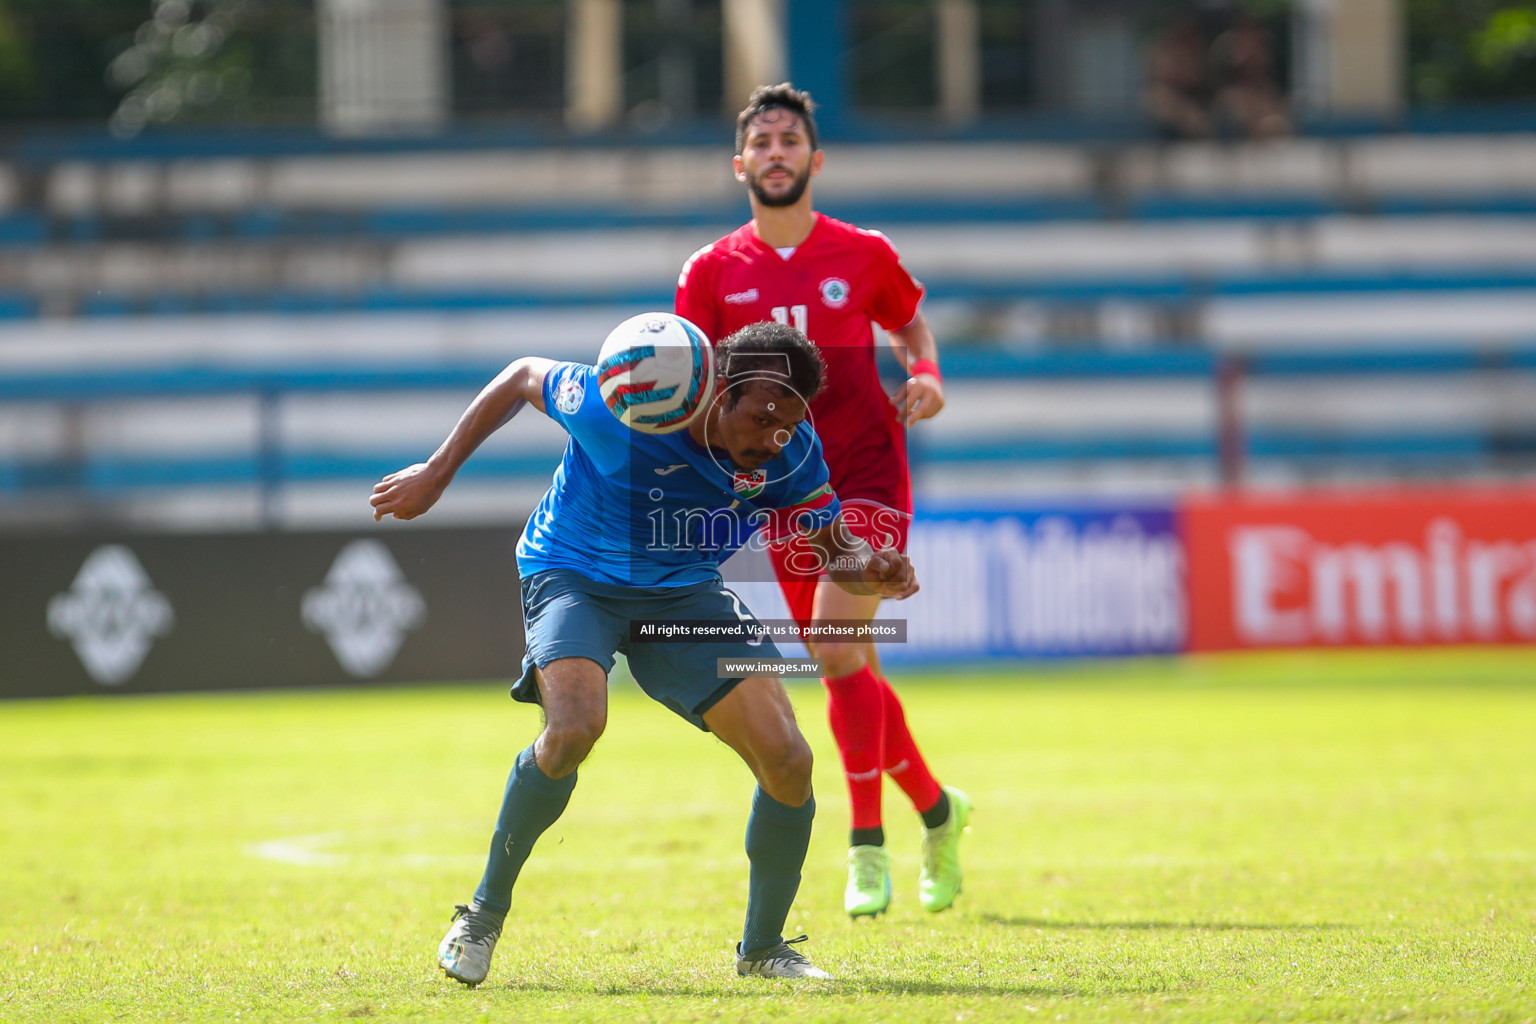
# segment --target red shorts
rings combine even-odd
[[[841,502],[843,520],[851,531],[877,550],[893,546],[904,552],[912,513],[911,483],[905,436],[894,411],[882,396],[861,430],[838,430],[838,445],[823,447],[831,486]],[[802,625],[811,621],[816,586],[825,576],[815,551],[799,535],[771,542],[768,551],[791,615]]]
[[[816,552],[801,536],[796,534],[770,543],[768,553],[790,612],[802,627],[812,620],[814,597],[818,583],[826,576]],[[872,499],[853,498],[842,500],[841,518],[853,534],[865,540],[877,550],[891,546],[905,552],[912,515],[909,501],[900,510]]]

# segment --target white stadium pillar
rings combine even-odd
[[[948,124],[963,124],[973,120],[980,114],[982,84],[981,77],[979,8],[976,0],[936,0],[937,42],[937,88],[940,116]]]
[[[734,115],[744,106],[752,90],[758,86],[783,81],[787,71],[786,32],[782,0],[722,0],[722,32],[724,93],[723,104],[727,113]]]
[[[1295,7],[1295,94],[1299,105],[1316,113],[1391,117],[1401,112],[1404,102],[1405,28],[1401,0],[1304,0]]]
[[[445,0],[320,0],[318,7],[319,77],[319,120],[326,131],[343,135],[434,131],[446,125],[450,109]]]
[[[611,127],[620,120],[623,106],[623,69],[622,60],[623,6],[620,0],[569,0],[570,24],[567,37],[566,123],[574,131],[596,131]]]

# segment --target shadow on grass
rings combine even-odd
[[[882,978],[850,978],[789,985],[758,979],[732,979],[719,985],[659,984],[561,985],[544,982],[509,982],[503,985],[481,987],[480,991],[504,992],[509,994],[542,992],[566,996],[654,996],[700,998],[724,997],[762,999],[779,999],[789,996],[803,997],[813,993],[834,997],[868,994],[954,997],[959,996],[1030,996],[1042,998],[1068,998],[1085,996],[1138,995],[1168,992],[1167,985],[1111,985],[1071,986],[1018,983],[916,981]]]
[[[992,914],[982,914],[979,919],[986,923],[1011,927],[1026,927],[1042,929],[1077,930],[1195,930],[1222,931],[1294,931],[1347,929],[1353,926],[1339,923],[1250,923],[1211,921],[1168,921],[1152,920],[1130,921],[1082,921],[1021,917],[1010,917]]]

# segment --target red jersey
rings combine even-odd
[[[872,324],[895,331],[915,320],[924,290],[900,263],[899,255],[884,235],[819,214],[809,236],[786,258],[763,242],[750,222],[692,256],[681,269],[675,301],[676,312],[699,326],[710,339],[720,339],[746,325],[772,319],[798,327],[819,347],[827,367],[826,385],[810,405],[810,421],[823,443],[832,486],[842,500],[868,498],[904,512],[911,512],[904,431],[877,374]]]

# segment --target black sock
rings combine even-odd
[[[513,886],[536,841],[564,812],[579,774],[574,771],[559,779],[551,779],[538,767],[532,743],[515,760],[507,785],[488,854],[485,872],[473,900],[484,909],[506,911],[510,904]]]
[[[801,872],[811,834],[815,808],[814,798],[799,807],[792,807],[778,802],[759,787],[755,791],[746,831],[746,850],[749,861],[749,895],[743,935],[738,947],[738,955],[779,946],[783,941],[783,929],[801,880]]]
[[[950,803],[947,794],[941,790],[938,800],[929,808],[920,812],[925,827],[931,829],[940,827],[948,820],[950,811]]]
[[[872,828],[861,829],[855,828],[850,831],[850,846],[870,845],[875,846],[884,846],[885,840],[883,826],[876,826]]]
[[[479,904],[477,900],[474,906],[476,912],[484,917],[488,918],[498,927],[503,926],[508,912],[504,910],[494,907]]]

